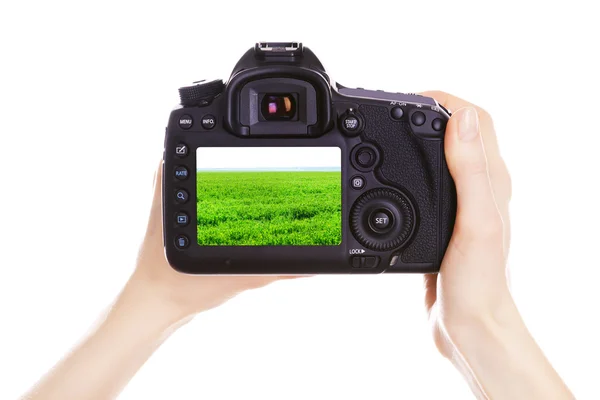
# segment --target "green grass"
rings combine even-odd
[[[197,239],[199,245],[263,246],[268,245],[339,245],[341,241],[341,172],[252,172],[197,172]]]

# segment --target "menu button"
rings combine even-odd
[[[179,124],[180,128],[185,129],[187,129],[186,130],[191,128],[193,124],[193,120],[191,116],[186,114],[187,115],[182,115],[179,120]]]

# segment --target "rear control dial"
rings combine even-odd
[[[350,215],[350,224],[352,233],[358,242],[367,248],[376,251],[387,251],[398,248],[406,243],[414,230],[415,218],[414,210],[408,198],[398,191],[385,188],[371,190],[360,196],[351,208]]]

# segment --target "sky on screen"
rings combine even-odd
[[[341,164],[341,150],[337,147],[211,147],[211,148],[197,148],[197,170],[202,171],[213,170],[265,170],[270,171],[285,170],[312,170],[339,171]]]

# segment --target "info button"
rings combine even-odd
[[[212,115],[207,115],[203,117],[201,121],[201,124],[203,128],[208,130],[213,129],[216,125],[216,118]]]

